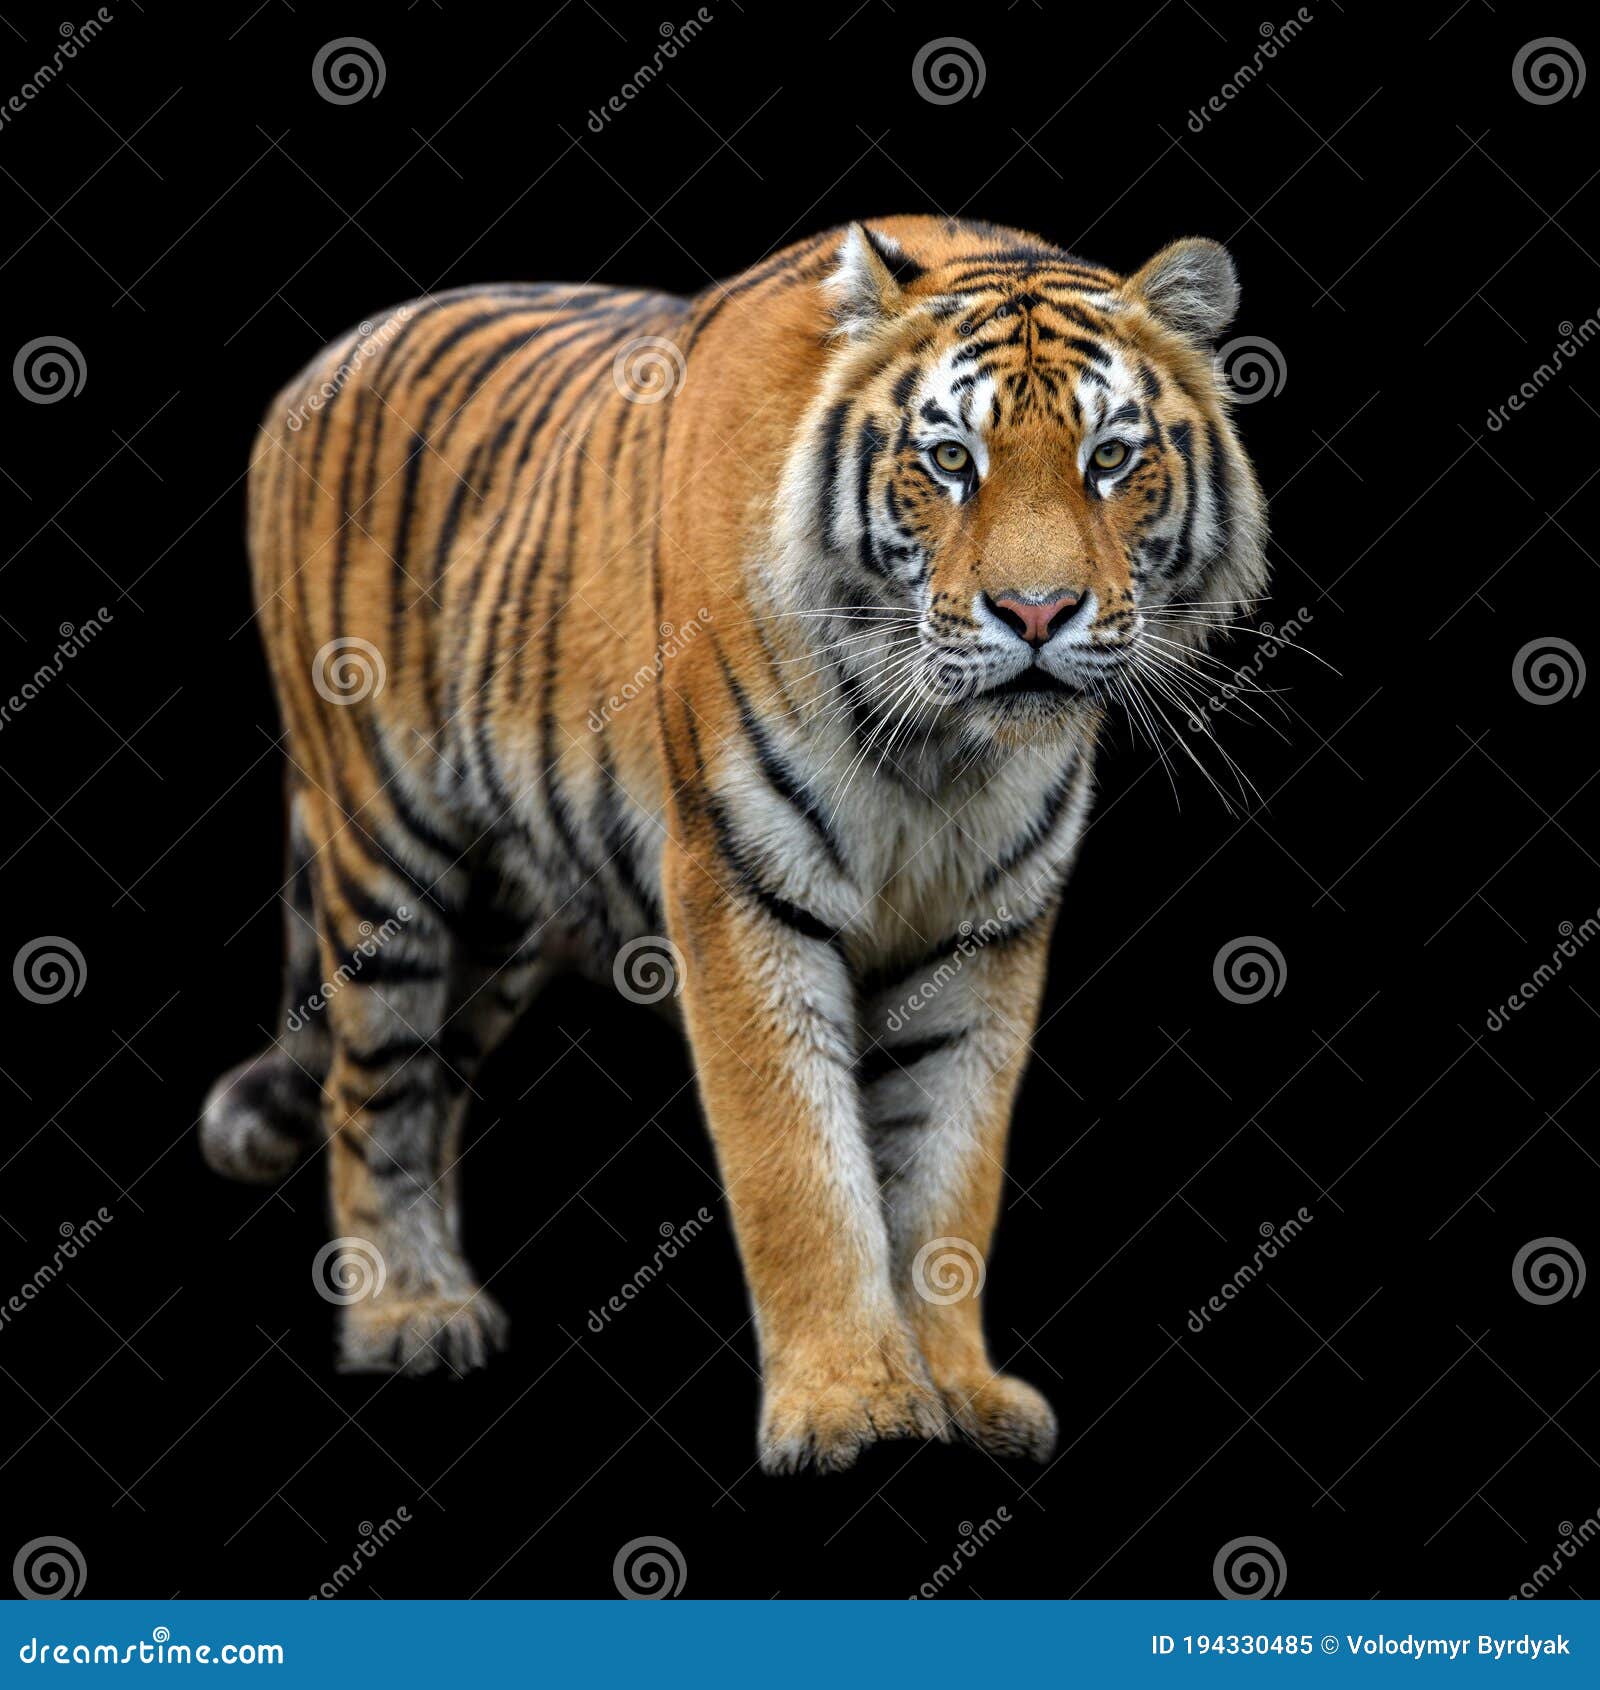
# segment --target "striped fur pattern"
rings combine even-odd
[[[202,1122],[207,1157],[232,1176],[272,1181],[326,1140],[336,1234],[370,1241],[387,1266],[382,1291],[343,1310],[342,1361],[348,1368],[467,1369],[506,1341],[506,1318],[463,1258],[458,1194],[463,1122],[480,1067],[550,973],[574,967],[608,981],[636,939],[669,938],[681,963],[680,1008],[744,1263],[763,1366],[760,1456],[768,1470],[844,1467],[877,1438],[971,1436],[997,1454],[1047,1455],[1056,1422],[1042,1395],[991,1365],[977,1294],[951,1295],[950,1270],[981,1278],[1000,1204],[1007,1125],[1042,993],[1046,953],[1090,802],[1095,739],[1125,680],[1157,642],[1199,650],[1220,604],[1244,604],[1263,589],[1264,508],[1212,368],[1210,347],[1236,309],[1233,265],[1213,242],[1181,241],[1125,279],[1012,229],[903,217],[817,235],[693,300],[603,287],[502,286],[429,297],[327,350],[268,413],[252,459],[249,536],[257,607],[286,731],[290,820],[285,1021],[273,1045],[217,1082]]]

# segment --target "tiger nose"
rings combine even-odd
[[[1006,593],[985,597],[988,608],[1013,632],[1033,646],[1042,646],[1072,618],[1082,600],[1082,593],[1063,592],[1046,599],[1029,599],[1016,594]]]

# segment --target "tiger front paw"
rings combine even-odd
[[[480,1290],[468,1297],[376,1298],[344,1310],[339,1371],[352,1373],[399,1372],[413,1377],[442,1369],[458,1376],[486,1364],[492,1354],[505,1348],[509,1337],[509,1318],[486,1292]]]
[[[899,1439],[949,1440],[954,1433],[943,1398],[929,1383],[917,1378],[851,1371],[836,1379],[825,1376],[785,1382],[766,1392],[760,1436],[760,1465],[769,1474],[792,1474],[811,1467],[822,1473],[842,1471],[853,1465],[863,1450],[873,1443]]]
[[[960,1430],[992,1455],[1003,1458],[1027,1458],[1044,1464],[1056,1448],[1058,1425],[1056,1414],[1042,1393],[1016,1376],[995,1375],[945,1387],[944,1395],[951,1417]]]

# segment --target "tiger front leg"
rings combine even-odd
[[[865,1029],[871,1043],[863,1060],[864,1098],[888,1221],[893,1281],[918,1345],[957,1425],[994,1455],[1048,1459],[1056,1443],[1057,1419],[1048,1401],[1033,1386],[994,1367],[985,1337],[982,1296],[1003,1187],[1010,1116],[1036,1022],[1048,946],[1048,922],[1017,934],[966,935],[864,1004]]]
[[[830,941],[796,924],[801,914],[775,900],[767,902],[725,889],[689,854],[669,848],[665,875],[669,921],[685,960],[682,1000],[701,1091],[730,1205],[752,1304],[762,1363],[761,1464],[770,1473],[845,1469],[869,1443],[891,1438],[949,1436],[949,1417],[925,1367],[890,1281],[889,1242],[855,1082],[851,985],[844,962]]]

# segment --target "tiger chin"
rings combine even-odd
[[[967,1436],[997,1455],[1049,1458],[1056,1415],[985,1342],[981,1294],[1002,1197],[1008,1120],[1034,1032],[1061,895],[1090,806],[1094,748],[1107,713],[1174,668],[1265,587],[1265,512],[1210,351],[1237,309],[1235,266],[1216,243],[1183,239],[1123,277],[1020,231],[907,216],[817,234],[694,298],[596,286],[506,285],[428,296],[327,348],[277,400],[257,435],[250,472],[249,543],[257,614],[284,723],[289,826],[285,1008],[270,1046],[217,1081],[202,1115],[206,1159],[231,1177],[276,1181],[325,1140],[336,1242],[366,1254],[368,1281],[341,1312],[344,1367],[463,1373],[506,1343],[508,1320],[462,1254],[463,1127],[479,1069],[548,979],[571,967],[625,988],[642,944],[669,968],[741,1254],[761,1357],[760,1461],[770,1471],[846,1468],[875,1440]]]

